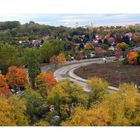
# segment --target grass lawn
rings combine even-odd
[[[88,79],[94,76],[96,76],[102,78],[103,78],[109,82],[111,86],[119,87],[119,84],[126,82],[124,83],[130,83],[132,82],[140,86],[140,65],[124,65],[120,63],[116,62],[113,63],[99,64],[92,64],[85,67],[80,67],[80,68],[75,70],[74,73],[79,76],[85,79]]]

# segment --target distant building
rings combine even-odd
[[[140,28],[140,23],[136,24],[135,25],[139,30]]]
[[[134,25],[140,27],[140,23],[138,23],[136,24]]]

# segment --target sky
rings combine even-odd
[[[84,26],[88,25],[92,23],[94,25],[92,26],[117,25],[122,25],[140,23],[140,7],[139,9],[140,1],[138,0],[0,0],[0,21],[11,21],[16,20],[22,22],[20,23],[25,23],[30,21],[34,21],[38,23],[52,25],[56,26],[60,26],[60,25],[72,27],[79,26]]]
[[[35,14],[31,13],[27,14],[27,13],[25,14],[6,14],[0,15],[0,21],[11,21],[16,20],[21,22],[22,23],[26,23],[30,21],[33,21],[42,24],[52,25],[57,26],[63,25],[64,26],[71,27],[80,26],[84,26],[88,25],[93,24],[93,26],[103,26],[108,25],[106,26],[117,25],[123,25],[140,23],[140,14],[48,14]]]

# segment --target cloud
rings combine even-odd
[[[43,24],[59,26],[59,25],[70,26],[72,27],[76,25],[76,24],[80,26],[84,26],[89,24],[92,22],[94,26],[103,25],[116,25],[136,23],[140,23],[140,14],[44,14],[38,14],[40,13],[34,14],[26,14],[22,13],[24,14],[0,14],[0,21],[15,20],[17,20],[21,22],[21,23],[25,23],[31,21],[35,21],[35,22]]]
[[[87,24],[89,24],[92,20],[93,22],[93,14],[76,14],[70,15],[72,14],[68,15],[63,15],[59,18],[58,22],[63,23],[61,24],[70,25],[68,24],[73,25],[77,24],[76,23],[80,25]]]
[[[104,19],[118,19],[125,18],[129,17],[129,14],[116,14],[112,15],[109,15],[104,17]]]

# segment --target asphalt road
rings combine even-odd
[[[88,65],[94,62],[82,62],[84,63],[74,64],[70,64],[72,65],[65,66],[59,69],[54,72],[54,75],[57,81],[64,79],[69,79],[71,81],[76,83],[80,85],[85,89],[83,90],[89,91],[89,90],[85,82],[79,81],[81,80],[76,79],[76,77],[70,77],[69,72],[71,72],[71,70],[74,70],[72,69],[77,68],[81,66]]]
[[[85,91],[90,91],[90,88],[87,86],[86,81],[86,80],[79,77],[72,72],[79,67],[88,65],[94,63],[106,63],[104,62],[106,61],[101,58],[94,58],[96,59],[85,60],[87,61],[83,60],[79,61],[79,64],[78,62],[74,63],[76,64],[72,63],[66,66],[64,66],[58,69],[54,72],[54,75],[57,81],[64,79],[69,79],[69,80],[82,86]],[[111,58],[107,58],[107,62],[112,61],[113,61],[113,57]],[[110,87],[111,89],[108,90],[112,90],[112,88],[113,87]]]

